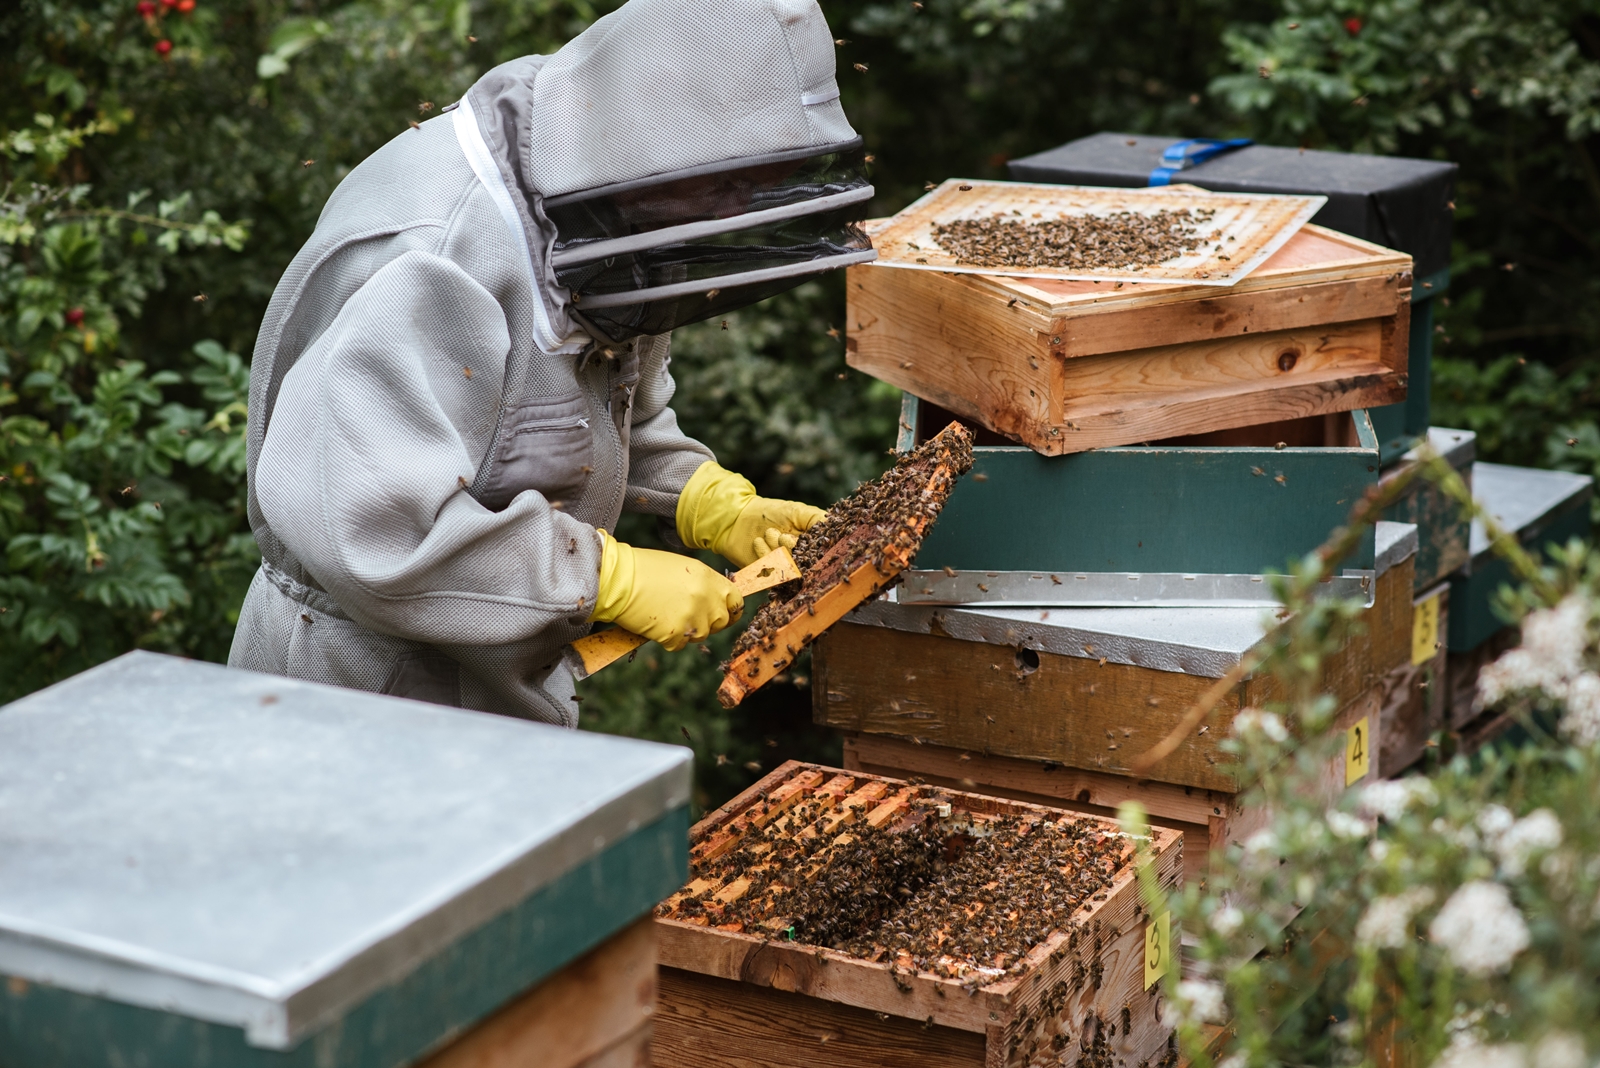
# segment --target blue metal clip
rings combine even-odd
[[[1148,183],[1151,187],[1168,185],[1175,174],[1211,159],[1223,153],[1253,144],[1251,139],[1220,140],[1214,139],[1190,139],[1177,142],[1167,147],[1162,154],[1162,165],[1151,172]]]

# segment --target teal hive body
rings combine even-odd
[[[1304,447],[1156,445],[1108,448],[1058,457],[1045,457],[1023,446],[978,445],[972,471],[960,480],[917,557],[918,569],[1234,574],[1274,572],[1323,543],[1380,475],[1377,442],[1365,411],[1325,418],[1353,421],[1357,445]],[[940,429],[924,404],[908,394],[903,407],[901,449]],[[1342,567],[1370,571],[1374,566],[1374,540],[1370,528]]]
[[[0,1067],[396,1068],[413,1063],[638,919],[687,879],[688,751],[135,652],[0,710],[0,977]]]
[[[1592,477],[1569,472],[1530,469],[1478,462],[1473,467],[1473,495],[1504,528],[1515,532],[1522,546],[1536,554],[1566,543],[1570,538],[1591,536],[1589,501],[1593,493]],[[1462,574],[1451,577],[1448,647],[1451,653],[1465,653],[1477,648],[1508,624],[1492,608],[1497,590],[1515,581],[1508,563],[1493,552],[1482,521],[1473,521],[1471,533],[1471,562]]]

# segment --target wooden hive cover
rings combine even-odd
[[[1412,271],[1410,256],[1309,224],[1298,231],[1234,286],[1029,278],[864,265],[848,268],[847,357],[850,365],[1048,455],[1065,454],[1392,403],[1406,396]],[[882,222],[868,225],[882,242]]]

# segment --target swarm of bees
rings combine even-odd
[[[828,948],[909,973],[930,973],[977,987],[1022,970],[1027,954],[1057,931],[1070,930],[1073,914],[1105,891],[1132,853],[1127,838],[1105,833],[1102,823],[1067,817],[985,815],[956,809],[960,796],[929,786],[893,784],[838,775],[800,798],[758,803],[738,837],[695,849],[689,888],[660,907],[661,916]]]
[[[1160,210],[1152,214],[1125,211],[1103,216],[1087,215],[1028,220],[1001,215],[934,224],[934,238],[963,264],[987,267],[1054,267],[1074,269],[1138,269],[1168,262],[1220,238],[1219,232],[1201,233],[1213,221],[1214,209]]]
[[[813,611],[817,600],[869,561],[882,571],[891,548],[909,559],[921,547],[921,525],[912,521],[924,516],[930,523],[940,512],[958,476],[971,468],[973,432],[957,423],[952,425],[900,459],[890,471],[862,486],[828,510],[827,516],[801,535],[792,554],[804,578],[775,588],[770,598],[734,645],[731,663],[756,646],[771,649],[780,631],[790,622]]]

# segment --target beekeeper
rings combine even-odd
[[[632,0],[552,55],[520,58],[489,71],[445,113],[395,138],[352,171],[330,197],[314,233],[278,283],[254,350],[248,439],[249,517],[264,558],[245,600],[229,661],[236,667],[575,726],[578,711],[560,649],[599,622],[613,622],[677,650],[737,620],[742,598],[722,575],[688,555],[633,547],[610,536],[623,509],[656,515],[665,535],[743,566],[804,530],[823,514],[807,504],[763,498],[677,426],[667,336],[673,328],[752,303],[826,270],[871,259],[870,243],[851,223],[871,196],[859,140],[839,106],[832,38],[815,0]]]

